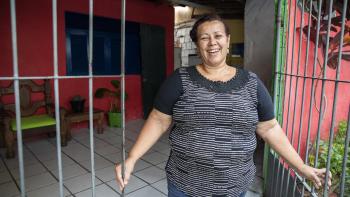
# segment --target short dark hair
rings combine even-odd
[[[206,22],[215,21],[220,21],[224,26],[226,35],[230,35],[230,31],[228,26],[219,15],[215,14],[208,14],[210,15],[205,15],[198,19],[193,26],[190,32],[190,36],[193,42],[197,43],[198,37],[197,39],[197,35],[198,27],[202,24]]]

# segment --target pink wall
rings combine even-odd
[[[297,86],[295,77],[292,78],[292,85],[290,86],[290,78],[286,77],[286,94],[284,102],[284,123],[283,128],[288,131],[289,137],[291,140],[291,134],[294,130],[293,138],[294,142],[294,147],[297,148],[301,113],[301,107],[304,106],[301,135],[301,154],[304,160],[305,153],[308,123],[309,113],[309,107],[311,99],[311,79],[306,80],[305,98],[302,104],[302,97],[303,79],[300,78]],[[321,139],[328,139],[331,125],[335,83],[330,81],[325,83],[325,101],[323,106],[325,113],[320,127]],[[346,120],[348,115],[348,111],[350,103],[350,95],[349,97],[350,84],[343,83],[339,83],[336,108],[335,123],[336,127],[340,120]],[[294,58],[292,61],[293,23],[291,19],[290,27],[290,34],[287,46],[289,50],[287,65],[287,73],[297,74],[298,60],[298,52],[300,36],[300,32],[298,30],[295,35]],[[314,87],[316,87],[315,100],[314,104],[312,107],[311,132],[311,142],[313,143],[316,137],[319,118],[319,113],[315,106],[315,104],[319,110],[320,107],[322,80],[315,80]],[[304,75],[305,70],[304,67],[306,59],[307,36],[304,34],[302,37],[302,42],[300,60],[300,66],[299,75]],[[315,45],[311,41],[309,52],[309,59],[306,68],[307,76],[312,76],[314,60],[314,49]],[[340,80],[350,80],[350,61],[342,61],[341,64]],[[294,1],[290,10],[291,18],[297,20],[297,28],[300,28],[301,10],[298,8],[296,16],[294,18]],[[336,79],[336,70],[332,70],[327,65],[327,79]],[[318,58],[322,66],[324,56],[321,49],[318,49]],[[316,77],[322,77],[322,72],[318,63],[316,66]],[[291,99],[288,128],[286,129],[287,125],[288,107],[288,99]],[[296,107],[294,125],[292,125],[294,104]],[[308,19],[308,15],[304,14],[304,26],[307,25]],[[296,100],[294,100],[297,87],[298,87]],[[292,93],[289,95],[290,88]]]
[[[53,56],[52,33],[52,12],[51,1],[43,0],[32,1],[18,0],[16,4],[17,29],[19,74],[22,76],[46,76],[53,75]],[[165,39],[167,70],[167,74],[171,74],[173,67],[173,43],[174,11],[172,6],[156,4],[142,0],[128,0],[126,4],[126,17],[128,21],[158,25],[164,27],[166,32]],[[0,77],[9,76],[13,76],[12,59],[11,30],[10,21],[9,1],[0,1],[0,42],[2,47],[0,49]],[[88,1],[84,0],[64,1],[58,1],[58,53],[59,75],[66,76],[65,26],[64,13],[67,11],[88,14]],[[126,91],[129,95],[126,104],[126,117],[128,120],[142,118],[141,75],[126,75]],[[69,100],[73,95],[80,94],[84,97],[88,98],[88,79],[62,79],[59,84],[60,88],[60,106],[69,107]],[[118,19],[120,18],[120,12],[121,2],[114,0],[99,0],[94,2],[94,15]],[[99,87],[111,87],[109,78],[94,79],[94,90]],[[108,110],[109,105],[106,99],[94,99],[94,106],[103,109]],[[1,86],[9,82],[0,81]]]

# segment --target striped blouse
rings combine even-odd
[[[256,147],[256,139],[255,132],[258,121],[264,121],[274,118],[271,99],[267,91],[255,74],[239,68],[234,78],[226,82],[210,81],[200,74],[195,67],[179,68],[162,86],[155,100],[155,108],[164,113],[172,115],[174,124],[169,137],[171,151],[166,169],[168,179],[180,190],[190,196],[237,196],[248,189],[254,179],[256,169],[253,160],[253,154]]]

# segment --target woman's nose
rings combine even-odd
[[[216,41],[214,37],[210,37],[209,39],[209,43],[207,44],[211,45],[215,45],[216,43]]]

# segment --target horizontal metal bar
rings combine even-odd
[[[25,80],[32,79],[30,80],[37,79],[76,79],[80,78],[81,79],[98,78],[106,78],[117,77],[121,77],[121,75],[93,75],[91,76],[29,76],[11,77],[0,77],[0,80]]]
[[[314,77],[308,76],[298,75],[286,73],[280,72],[275,73],[278,74],[289,76],[301,78],[311,79],[315,79],[323,81],[330,81],[335,82],[346,83],[350,83],[350,80],[340,80],[334,79],[324,78]]]

